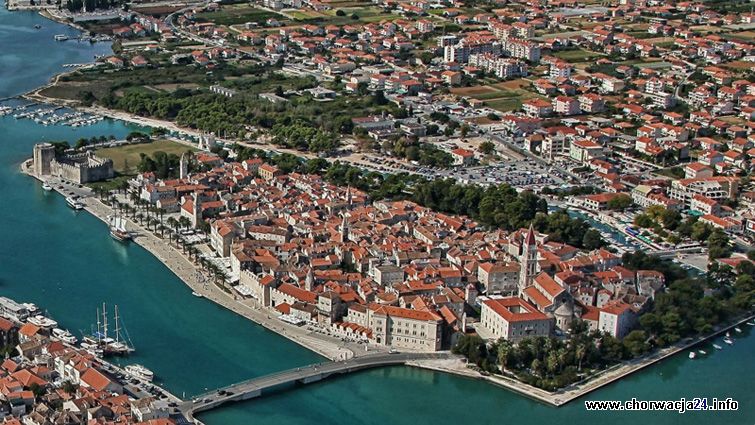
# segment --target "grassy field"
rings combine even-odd
[[[82,92],[89,91],[99,98],[106,95],[110,86],[110,83],[103,81],[94,81],[90,82],[61,82],[56,85],[44,89],[40,91],[40,95],[58,99],[75,100],[79,99]]]
[[[592,61],[598,58],[603,57],[601,54],[584,50],[585,49],[576,49],[574,50],[567,50],[555,52],[553,55],[554,56],[571,63],[585,62]]]
[[[219,25],[224,25],[228,26],[232,25],[243,24],[247,22],[254,22],[258,24],[264,24],[269,18],[274,18],[280,22],[288,21],[284,16],[277,13],[262,10],[247,4],[224,5],[219,11],[201,13],[197,15],[197,21],[213,22]]]
[[[196,149],[187,146],[176,142],[165,140],[160,140],[151,143],[128,145],[111,148],[103,148],[96,151],[97,155],[113,160],[115,170],[121,174],[135,174],[136,168],[140,161],[140,154],[152,155],[156,152],[161,151],[170,154],[180,155],[188,151],[196,151]]]
[[[328,16],[321,13],[315,11],[305,10],[296,10],[294,11],[287,12],[287,16],[288,15],[299,21],[303,21],[317,19],[325,18]]]
[[[721,65],[724,67],[737,71],[742,71],[751,70],[755,68],[755,64],[751,62],[743,61],[734,61]]]
[[[467,96],[475,99],[484,101],[484,105],[502,112],[509,112],[519,108],[524,100],[542,96],[528,90],[530,81],[525,79],[518,79],[487,85],[457,88],[451,89],[451,93],[460,96]]]
[[[484,101],[485,105],[493,109],[503,112],[509,112],[517,109],[521,107],[523,98],[518,96],[516,97],[501,98],[489,101]]]
[[[321,12],[325,17],[318,21],[324,24],[342,25],[353,24],[377,22],[384,20],[396,20],[401,16],[383,12],[382,8],[370,6],[364,7],[351,7],[335,8]],[[345,16],[337,16],[338,10],[344,12]],[[351,15],[356,15],[359,19],[353,19]]]
[[[492,93],[494,94],[500,91],[490,86],[472,86],[470,87],[466,87],[452,88],[450,93],[460,96],[468,96],[475,97]]]

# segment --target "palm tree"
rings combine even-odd
[[[166,221],[168,226],[174,229],[174,233],[176,234],[176,239],[178,236],[178,228],[177,230],[178,225],[178,221],[173,217],[169,217]],[[172,236],[172,232],[169,232],[169,236]],[[169,242],[172,241],[172,237],[169,240]]]
[[[161,238],[165,237],[164,236],[164,231],[165,227],[163,225],[163,217],[166,211],[164,208],[157,208],[157,213],[159,214],[160,230],[161,234]]]
[[[218,277],[220,282],[223,289],[226,289],[227,280],[229,277],[225,270],[219,268],[218,273]]]
[[[131,202],[134,206],[135,208],[138,204],[139,196],[138,192],[134,190],[134,191],[129,192],[129,196],[128,197]]]
[[[578,371],[580,371],[581,373],[582,363],[583,359],[587,351],[587,345],[580,342],[576,344],[575,349],[575,356],[577,357],[578,361]]]
[[[179,219],[179,222],[183,228],[184,226],[187,230],[191,225],[192,224],[191,222],[187,217],[183,216],[182,215]]]

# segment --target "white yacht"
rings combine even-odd
[[[723,347],[717,344],[713,344],[713,347],[718,350],[722,350],[723,348]]]
[[[696,355],[694,351],[692,351],[690,352],[688,357],[691,359],[695,359]]]
[[[89,352],[90,353],[100,358],[104,356],[104,352],[99,346],[97,342],[87,341],[85,341],[80,344],[82,348]]]
[[[42,185],[43,190],[48,191],[48,192],[53,190],[52,186],[51,186],[46,182],[45,181]]]
[[[84,206],[78,199],[71,197],[67,197],[66,200],[66,204],[67,202],[68,206],[75,210],[81,210],[85,207]]]
[[[203,295],[195,291],[192,291],[192,295],[199,298],[203,298]]]
[[[52,329],[52,335],[60,340],[69,344],[74,344],[77,342],[77,338],[68,331],[63,329],[57,328]]]
[[[142,365],[138,364],[131,364],[133,365],[128,365],[124,368],[127,373],[139,379],[151,382],[154,377],[154,373]]]
[[[735,341],[728,336],[727,336],[723,338],[723,340],[724,342],[729,345],[733,345]]]
[[[55,321],[42,315],[38,315],[29,317],[28,322],[41,328],[51,329],[57,327],[58,323]]]
[[[39,308],[34,304],[32,303],[21,303],[22,306],[25,307],[28,312],[29,315],[32,316],[38,315],[40,312]]]

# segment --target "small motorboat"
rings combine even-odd
[[[691,351],[689,354],[689,359],[695,359],[696,355],[694,351]]]
[[[731,345],[735,344],[734,343],[734,340],[727,336],[723,340],[726,344]]]
[[[707,353],[706,351],[702,350],[698,350],[698,354],[702,355],[706,355]]]
[[[718,350],[722,350],[723,348],[723,347],[717,344],[713,344],[713,347]]]
[[[192,295],[199,298],[203,298],[203,295],[195,291],[192,291]]]
[[[42,185],[43,190],[48,191],[48,192],[53,190],[52,186],[51,186],[46,182],[45,181]]]
[[[755,326],[755,322],[746,322],[748,326]]]
[[[741,333],[742,331],[739,327],[735,327],[734,329],[737,333]]]

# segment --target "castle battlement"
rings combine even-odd
[[[109,179],[114,177],[114,170],[112,160],[105,158],[98,157],[91,152],[77,153],[61,155],[57,155],[53,146],[48,143],[41,143],[34,146],[34,162],[35,172],[39,177],[47,175],[59,177],[68,180],[73,181],[79,184]]]

